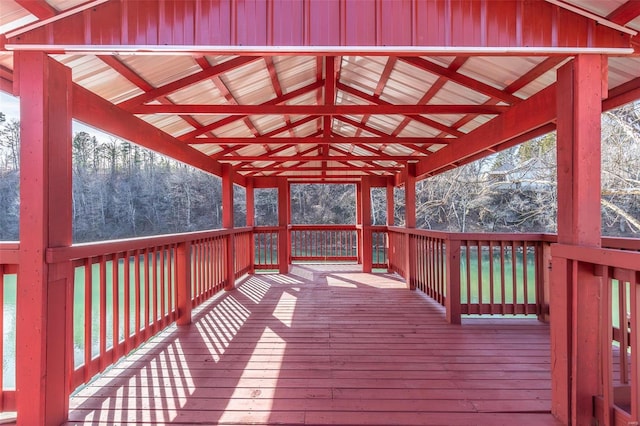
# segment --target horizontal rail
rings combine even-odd
[[[19,246],[20,246],[18,242],[0,242],[0,264],[11,265],[11,264],[16,265],[19,263]]]
[[[98,256],[108,253],[122,252],[143,249],[148,247],[183,243],[204,238],[227,235],[250,231],[251,227],[244,228],[224,229],[194,232],[147,237],[118,240],[114,240],[90,243],[75,244],[69,247],[57,248],[50,248],[46,250],[46,259],[47,263],[58,263],[64,261]]]

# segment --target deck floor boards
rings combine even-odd
[[[360,273],[356,265],[295,265],[289,275],[256,275],[248,278],[233,291],[215,298],[194,313],[194,322],[190,327],[168,328],[71,397],[69,424],[141,424],[308,424],[379,425],[559,425],[550,414],[549,328],[534,319],[465,319],[462,326],[446,325],[443,308],[423,295],[406,289],[404,283],[393,275]]]

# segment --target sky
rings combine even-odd
[[[20,115],[20,108],[19,99],[0,91],[0,112],[5,114],[7,121],[14,119],[19,121]],[[74,120],[72,127],[72,131],[74,134],[83,131],[95,136],[101,142],[106,142],[110,140],[111,136],[101,131]]]

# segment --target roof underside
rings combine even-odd
[[[640,97],[640,65],[635,30],[640,30],[640,1],[463,2],[436,1],[422,2],[340,2],[242,1],[226,3],[201,1],[139,2],[63,0],[2,0],[0,25],[7,38],[0,56],[0,89],[17,93],[19,85],[14,75],[14,52],[41,49],[72,70],[73,79],[83,98],[117,106],[120,114],[138,118],[165,133],[165,139],[186,146],[181,159],[217,174],[220,164],[231,164],[241,182],[249,178],[266,181],[276,176],[305,181],[357,180],[364,176],[401,181],[406,169],[415,167],[420,177],[443,171],[553,129],[553,114],[535,110],[535,105],[554,105],[556,70],[578,53],[608,54],[608,83],[610,99],[603,102],[606,109]],[[78,119],[161,152],[174,152],[160,142],[119,132],[111,119],[83,114],[81,101],[73,109]],[[513,129],[490,140],[476,141],[491,121]],[[512,122],[521,113],[535,114],[533,125],[520,128]],[[215,26],[207,41],[202,36]],[[371,25],[362,24],[369,17]]]

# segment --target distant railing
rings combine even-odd
[[[388,235],[386,226],[372,226],[368,228],[371,233],[372,249],[372,267],[381,269],[382,268],[389,268],[388,259],[388,254],[389,246]]]
[[[590,267],[585,270],[593,270],[593,275],[601,277],[603,285],[600,301],[600,338],[601,358],[600,373],[602,394],[596,396],[595,413],[598,424],[609,425],[631,425],[640,422],[640,326],[640,240],[607,241],[602,244],[612,245],[617,243],[624,246],[625,250],[618,250],[560,245],[556,245],[552,248],[554,257],[575,261]]]
[[[290,227],[291,249],[291,259],[294,261],[356,261],[358,258],[358,235],[356,225],[294,225]]]
[[[16,407],[15,376],[15,353],[11,354],[5,353],[5,345],[9,345],[15,348],[15,325],[16,286],[19,258],[18,253],[19,247],[19,243],[0,243],[0,329],[3,337],[0,341],[0,362],[2,365],[0,369],[0,412],[9,411],[15,411]],[[15,322],[9,324],[5,323],[5,318],[13,318]],[[9,309],[15,310],[12,314],[5,315]],[[9,372],[10,377],[5,377],[5,370]]]
[[[278,270],[278,247],[279,241],[278,239],[280,227],[253,227],[254,243],[254,269],[259,270]]]

